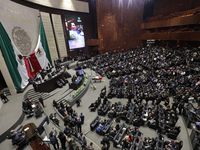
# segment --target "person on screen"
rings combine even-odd
[[[77,35],[76,26],[75,24],[71,19],[68,23],[68,27],[70,40],[76,40]]]

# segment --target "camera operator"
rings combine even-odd
[[[77,107],[79,107],[81,102],[82,102],[81,99],[77,99],[76,101]]]

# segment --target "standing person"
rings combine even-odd
[[[184,101],[181,101],[179,104],[178,108],[179,110],[179,115],[183,114],[182,113],[182,111],[184,107]]]
[[[88,148],[90,150],[94,150],[93,142],[91,142]]]
[[[80,118],[77,118],[76,124],[77,126],[77,131],[81,133],[82,131],[82,127],[80,126],[82,126]]]
[[[45,105],[44,107],[44,101],[41,93],[39,97],[39,101],[42,105],[44,109]]]
[[[82,112],[80,116],[82,126],[84,123],[84,117],[85,117]]]
[[[81,102],[81,99],[77,99],[76,101],[77,107],[79,107]]]
[[[38,92],[38,85],[35,81],[34,79],[32,83],[35,91],[36,92]]]
[[[128,102],[131,103],[132,95],[131,94],[131,90],[130,90],[127,97],[128,98]]]
[[[7,103],[9,101],[5,93],[6,92],[2,92],[1,94],[1,98],[4,103]]]
[[[106,143],[108,150],[110,146],[110,140],[107,134],[105,134],[104,139],[103,137],[102,144],[105,145]]]
[[[105,143],[104,143],[101,149],[102,150],[109,150],[108,145]]]
[[[73,117],[73,110],[72,106],[69,106],[68,109],[68,114],[72,116],[70,117]]]
[[[60,131],[58,137],[60,140],[62,148],[62,150],[66,150],[66,137],[63,132]]]
[[[69,148],[69,150],[74,150],[74,147],[72,139],[70,134],[69,134],[67,139]]]
[[[83,136],[82,141],[82,150],[84,150],[86,148],[87,144],[87,142],[85,136]]]
[[[49,135],[50,142],[53,146],[55,150],[59,149],[59,144],[57,138],[56,139],[57,132],[54,127],[53,129],[52,127],[52,130]],[[57,145],[57,149],[56,147]]]

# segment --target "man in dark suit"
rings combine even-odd
[[[129,102],[130,103],[131,103],[132,95],[131,94],[131,90],[130,90],[127,97]]]
[[[61,145],[63,150],[66,150],[66,137],[63,132],[60,131],[58,137],[60,139]]]
[[[32,83],[35,91],[36,92],[38,92],[38,86],[34,80],[33,81]]]
[[[110,140],[107,134],[106,133],[102,141],[101,142],[104,146],[106,144],[107,145],[107,149],[109,149],[110,145]]]
[[[84,118],[85,116],[81,113],[80,117],[81,121],[81,124],[84,124]]]
[[[77,128],[77,131],[81,133],[82,131],[82,126],[80,118],[77,118],[76,124]]]
[[[42,94],[40,94],[39,101],[42,105],[44,107],[45,107],[44,104]]]

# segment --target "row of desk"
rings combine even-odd
[[[190,135],[190,140],[192,145],[192,149],[195,150],[200,150],[200,139],[198,139],[196,135],[199,134],[200,136],[200,131],[197,130],[195,124],[192,122],[196,121],[194,119],[194,115],[191,111],[190,113],[190,110],[185,108],[183,112],[183,119],[185,123],[187,128],[192,128],[192,131]]]
[[[37,84],[38,91],[41,92],[50,92],[54,90],[58,87],[56,81],[57,81],[63,78],[64,77],[65,69],[66,69],[63,65],[62,68],[56,75],[51,78],[50,78],[45,81],[41,83]]]

